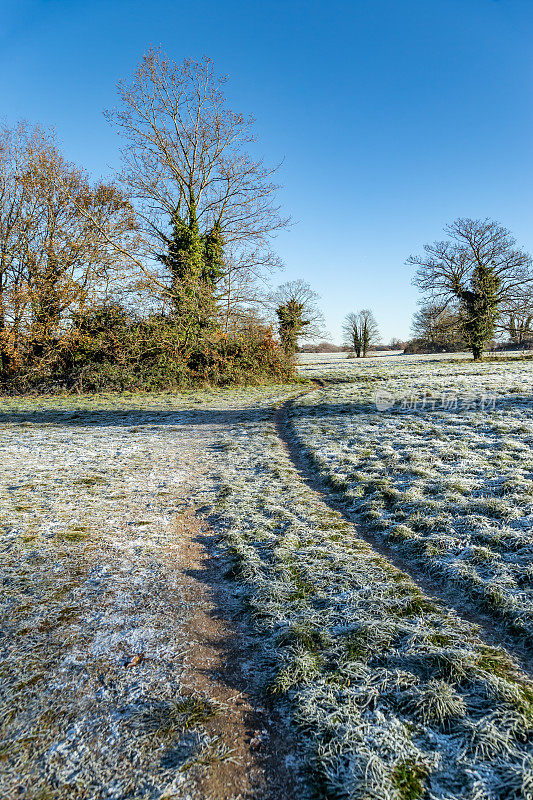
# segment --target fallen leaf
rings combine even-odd
[[[142,654],[137,654],[133,656],[131,660],[126,664],[127,669],[128,668],[136,666],[142,662],[144,657],[144,654],[140,653]]]

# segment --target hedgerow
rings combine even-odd
[[[155,316],[140,320],[119,306],[110,304],[73,320],[74,326],[43,346],[35,343],[30,337],[19,342],[17,356],[0,376],[0,390],[10,393],[70,391],[74,392],[179,389],[208,385],[218,386],[283,382],[295,378],[294,364],[274,339],[269,328],[258,325],[246,325],[224,336],[219,330],[212,331],[192,348],[184,347],[181,327],[170,317]]]

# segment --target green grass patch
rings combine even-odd
[[[417,800],[422,797],[424,793],[426,780],[429,773],[427,766],[422,763],[413,761],[408,759],[397,763],[394,768],[391,777],[392,782],[397,790],[400,800]]]

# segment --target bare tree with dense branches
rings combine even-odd
[[[511,341],[519,347],[533,339],[533,286],[530,286],[524,293],[520,300],[508,305],[504,312],[501,327],[508,336]]]
[[[253,291],[256,280],[281,265],[271,248],[271,237],[287,224],[276,204],[277,185],[273,181],[274,169],[265,166],[261,160],[250,155],[250,145],[254,142],[253,119],[234,112],[228,107],[223,91],[226,78],[216,74],[210,59],[186,60],[179,66],[160,52],[150,49],[143,57],[130,83],[121,82],[118,87],[121,104],[118,109],[105,113],[126,141],[122,179],[137,203],[152,263],[149,269],[145,266],[151,285],[166,298],[186,329],[198,330],[217,314],[220,305],[227,310],[238,303],[237,297],[245,285]]]
[[[425,245],[425,254],[412,256],[406,262],[418,268],[414,280],[429,301],[439,304],[444,308],[451,304],[459,303],[463,322],[464,335],[471,349],[475,360],[481,360],[485,343],[492,338],[497,319],[504,310],[520,302],[533,280],[531,256],[516,247],[516,242],[510,232],[492,220],[458,219],[444,229],[449,239]]]
[[[412,332],[419,345],[432,351],[446,350],[456,350],[464,348],[465,342],[462,333],[462,322],[459,310],[456,306],[443,307],[434,303],[429,303],[424,305],[414,314],[412,324]]]
[[[342,327],[344,344],[351,348],[358,358],[361,357],[362,347],[362,339],[360,326],[359,315],[355,312],[351,312],[345,317]]]
[[[17,351],[20,330],[31,336],[39,353],[57,339],[66,318],[103,295],[118,277],[120,262],[110,241],[125,242],[135,225],[132,207],[116,188],[109,184],[91,185],[85,173],[64,159],[52,132],[22,123],[11,129],[5,126],[0,133],[0,329],[2,345],[2,363],[4,370],[11,351]]]
[[[300,278],[280,285],[270,296],[268,300],[269,306],[277,318],[280,340],[286,353],[290,355],[294,354],[298,345],[298,341],[302,339],[306,340],[319,338],[327,335],[324,329],[324,316],[318,305],[319,295],[313,291],[308,283]]]
[[[366,357],[369,348],[379,343],[380,339],[379,331],[377,323],[371,310],[367,309],[363,309],[357,313],[353,312],[346,315],[343,325],[344,342],[354,351],[357,357]]]

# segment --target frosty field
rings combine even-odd
[[[533,631],[531,579],[533,479],[532,362],[519,359],[472,364],[461,357],[416,358],[388,355],[360,361],[336,357],[305,357],[300,374],[323,383],[172,395],[3,399],[0,416],[2,492],[0,496],[1,524],[0,795],[7,798],[116,798],[284,800],[289,797],[341,800],[533,800],[533,685],[523,667]],[[247,623],[230,646],[243,654],[242,673],[257,722],[238,733],[219,720],[233,719],[230,704],[244,693],[224,667],[204,663],[197,627],[190,627],[202,607],[215,623],[232,609]],[[269,782],[227,783],[261,767],[262,753],[277,774],[284,771],[297,782],[269,788]],[[190,572],[202,583],[208,571],[223,602],[208,608],[208,595],[190,588]],[[396,566],[369,543],[367,531],[399,552],[405,568]],[[477,612],[494,622],[491,637],[473,621]],[[444,590],[434,597],[417,578],[422,573]],[[192,678],[191,665],[200,658],[202,692]],[[464,609],[446,602],[446,590],[464,600]],[[230,688],[221,705],[214,678]],[[189,560],[196,546],[208,567]],[[229,657],[229,644],[216,640],[223,659]],[[195,519],[203,533],[188,534]]]
[[[292,421],[300,441],[329,482],[341,492],[351,508],[408,557],[416,560],[438,579],[464,591],[479,608],[501,618],[519,636],[533,642],[533,541],[533,360],[492,361],[479,365],[450,358],[401,359],[397,358],[352,365],[348,376],[355,382],[336,383],[302,399],[292,410]]]
[[[280,390],[248,390],[244,395],[238,391],[169,396],[3,399],[0,414],[0,549],[2,592],[0,598],[0,796],[39,798],[203,798],[199,772],[233,757],[235,742],[208,731],[203,723],[219,710],[208,694],[195,692],[187,666],[194,645],[186,626],[206,598],[192,595],[184,572],[192,567],[183,537],[199,486],[210,486],[210,463],[219,427],[238,426],[242,415],[260,415]]]

